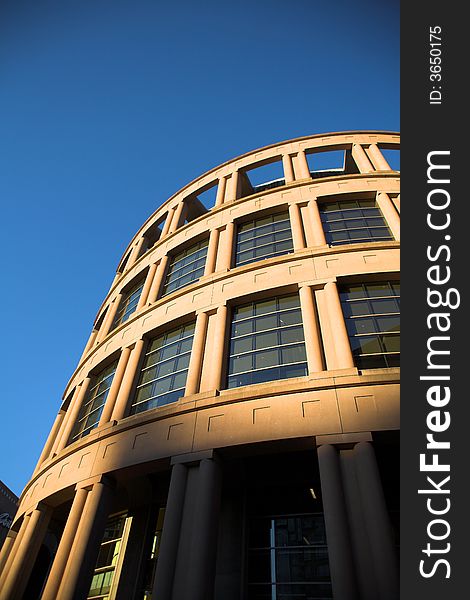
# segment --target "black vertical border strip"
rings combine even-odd
[[[462,4],[431,0],[425,2],[401,2],[401,174],[403,218],[402,222],[402,369],[401,410],[401,596],[403,600],[425,598],[429,600],[462,598],[468,594],[467,585],[470,574],[470,517],[470,468],[468,464],[470,435],[467,431],[470,400],[470,386],[466,385],[466,372],[470,373],[466,342],[470,329],[466,316],[468,308],[468,274],[470,270],[470,232],[466,226],[470,209],[470,193],[464,189],[464,180],[470,168],[466,163],[464,144],[469,128],[464,107],[467,92],[470,31],[467,26]],[[436,311],[449,313],[451,321],[449,336],[450,356],[443,357],[441,364],[450,363],[450,383],[451,397],[449,404],[440,410],[450,412],[451,424],[447,431],[434,435],[437,440],[450,441],[450,450],[439,451],[439,463],[450,462],[450,473],[422,473],[419,468],[419,454],[426,452],[427,414],[434,409],[427,403],[426,392],[431,383],[420,381],[420,375],[427,375],[427,340],[432,335],[439,335],[435,328],[427,329],[426,317]],[[440,289],[427,282],[427,268],[439,262],[443,274],[447,264],[451,270],[450,283],[440,286],[441,291],[455,287],[460,293],[461,304],[457,309],[444,308],[430,309],[427,303],[427,288]],[[428,211],[443,219],[445,211],[429,211],[426,197],[433,187],[447,189],[452,199],[448,209],[452,222],[446,231],[433,231],[426,225]],[[440,161],[450,163],[450,185],[427,184],[428,152],[450,150],[450,157]],[[430,27],[442,28],[441,82],[430,82]],[[450,526],[450,536],[440,541],[430,539],[427,531],[430,521],[445,518]],[[426,480],[427,474],[438,483],[450,474],[450,482],[441,488],[450,489],[450,494],[418,495],[418,489],[433,489]],[[445,262],[446,251],[442,251],[441,259],[433,263],[425,257],[429,245],[436,251],[441,245],[448,245],[451,253],[450,261]],[[441,86],[442,102],[439,106],[428,104],[433,85]],[[445,508],[447,497],[451,503],[449,513],[440,516],[430,514],[427,507],[428,497],[436,510]],[[446,525],[431,525],[434,535],[445,535]],[[423,570],[429,574],[435,569],[434,575],[425,579],[419,572],[420,560],[424,560]],[[435,564],[440,558],[449,561],[450,578],[445,563]],[[423,552],[429,542],[434,552],[428,556]]]

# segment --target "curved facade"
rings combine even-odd
[[[2,551],[1,599],[21,599],[220,600],[397,598],[396,532],[399,408],[399,172],[390,169],[384,150],[399,149],[399,134],[375,131],[334,133],[296,139],[248,153],[211,170],[165,201],[139,230],[124,253],[115,278],[98,314],[84,353],[64,393],[63,402],[34,473],[22,494],[16,518]],[[323,166],[328,158],[338,159],[338,166]]]

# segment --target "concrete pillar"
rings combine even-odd
[[[326,532],[328,548],[328,553],[334,600],[358,600],[358,595],[354,569],[354,565],[342,485],[338,453],[333,445],[323,445],[318,448],[318,457]]]
[[[117,396],[112,414],[110,420],[113,421],[118,421],[125,417],[127,411],[129,398],[137,372],[142,353],[145,343],[143,339],[139,339],[136,343],[129,356],[128,359],[125,371]]]
[[[354,367],[354,362],[340,300],[337,286],[335,282],[327,282],[324,288],[325,298],[328,308],[328,313],[332,338],[329,343],[333,344],[336,357],[336,363],[335,367],[338,369],[345,369]]]
[[[311,199],[308,203],[309,214],[311,221],[312,229],[314,237],[314,246],[323,246],[327,244],[321,219],[320,212],[318,207],[318,203],[316,199]]]
[[[15,541],[17,536],[17,532],[10,530],[7,535],[0,550],[0,577],[2,576],[4,568],[6,564]]]
[[[3,551],[2,554],[2,560],[4,560],[3,570],[0,573],[0,590],[2,590],[6,579],[10,569],[14,561],[16,553],[17,553],[20,546],[26,530],[27,530],[28,526],[31,516],[30,514],[25,514],[22,521],[17,534],[9,545],[9,551],[7,556],[3,556]],[[3,598],[0,595],[0,600]]]
[[[136,309],[136,313],[138,311],[146,305],[150,290],[152,286],[157,270],[157,263],[153,263],[149,268],[142,290]]]
[[[119,293],[110,305],[108,309],[107,313],[100,330],[97,340],[99,343],[103,340],[110,331],[113,323],[121,301],[123,294]]]
[[[209,275],[214,273],[216,265],[218,248],[220,234],[218,229],[213,229],[210,233],[208,248],[205,267],[204,275]]]
[[[117,397],[122,384],[129,358],[131,354],[131,350],[128,346],[122,349],[115,372],[106,400],[99,422],[99,426],[109,422],[114,409]]]
[[[395,207],[398,213],[400,214],[400,194],[399,194],[392,200]]]
[[[221,242],[219,246],[217,268],[217,270],[229,270],[232,266],[234,250],[235,225],[232,220],[231,222],[227,223],[225,230],[223,234]]]
[[[311,175],[306,156],[304,150],[300,150],[297,154],[295,158],[295,165],[296,167],[295,172],[295,176],[296,180],[302,180],[311,179]]]
[[[171,479],[170,483],[159,554],[153,586],[152,597],[162,600],[171,600],[172,591],[180,534],[182,516],[184,504],[187,478],[187,467],[182,464],[175,464],[172,469]]]
[[[211,384],[209,389],[220,390],[222,386],[222,378],[225,362],[225,342],[227,323],[228,310],[226,305],[220,305],[217,310],[214,336],[211,341],[211,347],[208,348],[208,354],[209,358],[212,362],[211,379]]]
[[[368,156],[373,165],[376,170],[391,170],[391,168],[380,150],[376,144],[370,144],[367,150]]]
[[[393,541],[391,526],[373,446],[370,442],[359,442],[354,448],[355,464],[367,534],[371,545],[373,564],[378,584],[380,600],[397,600],[399,596],[398,573],[396,551]]]
[[[33,476],[36,474],[42,464],[50,455],[54,444],[58,435],[66,414],[66,410],[60,410],[55,420],[49,435],[42,451],[39,459],[35,468],[33,472]]]
[[[293,167],[292,158],[289,154],[283,154],[282,157],[283,166],[285,182],[287,184],[293,182],[295,179],[294,171]]]
[[[233,201],[237,199],[238,199],[239,177],[239,173],[238,171],[234,171],[231,176],[229,183],[229,187],[227,197],[228,195],[228,201]]]
[[[215,208],[223,204],[225,199],[225,197],[227,178],[225,177],[220,177],[218,181],[218,185],[215,204]]]
[[[400,218],[388,194],[383,192],[379,192],[377,196],[377,204],[381,211],[395,239],[399,241],[400,239]]]
[[[360,173],[366,173],[373,172],[374,169],[365,152],[361,144],[353,144],[352,149],[352,156],[355,161]]]
[[[166,254],[161,259],[159,263],[153,279],[153,281],[148,294],[147,300],[147,304],[150,305],[154,303],[157,299],[161,289],[163,288],[163,281],[165,277],[169,258]]]
[[[131,255],[130,255],[127,267],[129,268],[135,263],[138,258],[144,244],[146,240],[146,238],[142,235],[134,246]]]
[[[169,233],[173,233],[181,226],[181,222],[183,217],[183,213],[186,208],[186,202],[183,200],[181,200],[175,209],[172,220],[169,230]]]
[[[200,378],[204,353],[206,338],[208,319],[208,315],[206,312],[202,312],[197,315],[189,366],[188,371],[185,392],[185,396],[197,393],[199,389]]]
[[[73,429],[78,418],[79,413],[90,384],[91,378],[87,376],[82,383],[78,385],[70,404],[60,436],[58,434],[58,443],[54,450],[54,452],[58,454],[67,445]]]
[[[91,333],[88,341],[83,351],[80,361],[81,362],[83,358],[93,346],[96,342],[99,331],[98,329],[93,329]]]
[[[378,590],[375,572],[371,569],[372,561],[372,554],[368,537],[365,533],[366,529],[365,524],[365,516],[362,506],[354,461],[354,453],[353,449],[347,448],[339,451],[343,486],[350,532],[351,542],[352,547],[359,592],[359,596],[361,600],[377,600],[378,596]]]
[[[82,516],[89,490],[86,488],[79,488],[76,491],[63,533],[52,565],[48,577],[41,599],[42,600],[57,600],[57,595],[71,550]]]
[[[305,240],[300,209],[299,204],[290,204],[289,207],[289,212],[293,241],[294,251],[305,249],[306,245]]]
[[[166,236],[169,230],[174,212],[174,208],[168,210],[161,234],[159,239],[161,239],[165,236]]]
[[[87,495],[85,503],[68,557],[57,596],[61,600],[74,600],[85,597],[89,588],[91,576],[94,569],[102,537],[108,514],[111,497],[111,487],[103,482],[95,482]]]
[[[9,561],[8,571],[2,581],[1,586],[1,600],[21,600],[39,551],[42,542],[46,533],[52,512],[50,508],[40,504],[31,514],[20,539],[17,538],[15,552],[11,561]]]
[[[309,374],[317,373],[324,370],[323,357],[321,341],[321,336],[313,294],[310,286],[302,286],[299,290],[302,317]]]
[[[191,560],[188,567],[186,600],[209,600],[213,599],[214,584],[215,562],[217,551],[217,540],[220,506],[221,484],[221,469],[216,460],[207,458],[200,461],[198,477],[198,491],[194,507],[193,522],[198,525],[191,538]]]

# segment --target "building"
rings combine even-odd
[[[332,599],[390,600],[398,598],[397,539],[399,428],[399,172],[390,168],[386,157],[400,146],[397,133],[375,131],[333,133],[295,139],[248,153],[207,172],[163,203],[138,231],[125,252],[80,361],[66,388],[62,405],[32,477],[21,496],[18,512],[1,555],[0,599],[219,600]]]
[[[17,509],[18,497],[0,480],[0,548],[2,546],[12,522]]]

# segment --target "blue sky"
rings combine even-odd
[[[239,154],[289,138],[323,132],[362,129],[399,130],[399,0],[329,0],[176,1],[150,0],[4,0],[0,6],[0,180],[2,257],[3,341],[0,348],[2,402],[0,478],[18,495],[29,478],[60,405],[62,394],[86,343],[96,313],[110,285],[122,253],[139,226],[167,198],[198,175]]]

